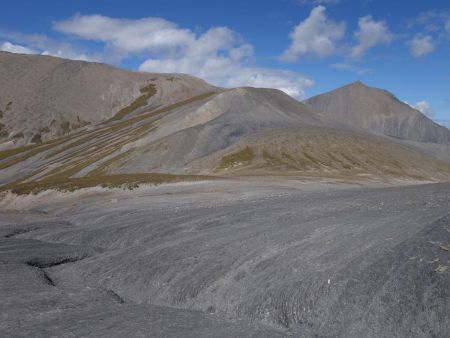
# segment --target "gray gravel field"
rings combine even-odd
[[[222,181],[171,184],[154,187],[142,187],[132,191],[92,189],[69,194],[51,192],[32,197],[20,197],[1,204],[4,210],[0,215],[0,337],[239,337],[450,337],[450,183],[389,185],[337,184],[288,180],[231,179]]]

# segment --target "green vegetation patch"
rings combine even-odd
[[[247,165],[251,163],[255,157],[255,153],[254,153],[253,149],[248,146],[242,150],[232,154],[222,157],[220,165],[221,168],[226,168],[233,167],[239,165]]]
[[[216,94],[216,92],[209,92],[202,94],[191,97],[185,100],[180,101],[165,107],[154,110],[148,113],[133,117],[127,120],[118,123],[107,128],[111,128],[109,129],[116,128],[122,128],[130,125],[137,122],[150,118],[155,117],[159,115],[173,110],[188,104],[201,100]],[[110,122],[110,120],[105,122]]]
[[[295,163],[295,161],[291,156],[284,152],[282,154],[283,159],[281,159],[272,155],[265,149],[264,149],[262,153],[262,156],[266,163],[267,163],[272,166],[278,166],[285,167],[291,170],[296,170],[298,169],[295,165],[290,163],[291,162]]]
[[[149,98],[156,94],[157,90],[154,84],[149,84],[149,85],[140,89],[140,91],[142,95],[137,98],[137,99],[127,106],[123,108],[114,115],[109,121],[113,121],[122,119],[122,118],[136,110],[140,108],[145,106],[147,103]]]
[[[0,161],[5,159],[11,156],[24,152],[36,147],[36,145],[26,145],[28,146],[23,146],[0,151]]]
[[[19,195],[34,194],[47,190],[72,191],[79,189],[99,186],[107,188],[112,188],[119,187],[133,189],[137,187],[141,184],[155,184],[170,183],[186,181],[197,181],[211,179],[215,178],[210,176],[190,175],[177,175],[157,173],[143,173],[141,174],[123,174],[103,176],[104,175],[94,176],[90,176],[78,178],[47,179],[40,181],[35,181],[23,183],[6,185],[0,188],[0,191],[10,191]]]
[[[0,169],[6,168],[28,159],[40,153],[69,141],[74,140],[75,141],[47,155],[47,159],[74,147],[90,141],[97,137],[102,137],[114,132],[125,128],[144,120],[157,117],[172,110],[193,102],[204,99],[215,94],[215,92],[210,92],[195,96],[168,106],[122,121],[110,126],[106,126],[92,131],[79,131],[72,134],[38,144],[33,144],[0,151],[0,162],[8,158],[12,158],[0,164]],[[124,144],[141,136],[141,132],[145,131],[150,132],[153,127],[148,124],[146,126],[136,129],[132,138],[121,143]],[[55,124],[56,120],[52,120],[51,125]],[[76,141],[75,138],[82,136]]]
[[[107,172],[108,168],[114,164],[115,163],[123,159],[128,156],[131,152],[131,150],[129,150],[125,152],[117,155],[99,165],[99,166],[90,172],[89,172],[88,176],[92,176],[105,175]]]
[[[0,169],[4,169],[27,159],[62,143],[68,139],[66,138],[62,138],[39,144],[33,144],[1,151],[0,152],[0,161],[18,154],[25,153],[10,160],[6,162],[0,163]]]
[[[268,164],[272,165],[281,166],[285,164],[285,163],[276,157],[271,155],[265,148],[262,153],[263,158]]]

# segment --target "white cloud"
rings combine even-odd
[[[137,20],[121,19],[116,19],[98,15],[81,16],[77,15],[67,20],[54,23],[54,28],[60,32],[73,35],[82,39],[104,42],[108,47],[116,50],[121,53],[148,55],[148,59],[140,65],[139,70],[152,72],[187,73],[200,77],[216,85],[225,87],[248,86],[277,88],[291,95],[300,99],[304,97],[304,90],[314,85],[311,80],[295,72],[258,67],[252,64],[254,52],[252,46],[242,41],[240,36],[226,27],[214,27],[201,34],[197,34],[188,29],[184,29],[169,21],[159,18],[146,18]]]
[[[410,50],[412,55],[417,58],[422,57],[430,53],[434,50],[435,47],[433,39],[430,35],[420,36],[421,35],[416,35],[410,42]]]
[[[440,35],[446,31],[450,34],[450,12],[444,11],[430,10],[432,11],[421,12],[416,18],[409,20],[408,24],[408,28],[411,28],[415,26],[420,26],[422,30],[428,32],[432,32]]]
[[[5,41],[4,43],[0,45],[0,50],[3,51],[14,53],[29,54],[35,54],[38,52],[30,48],[16,44],[14,44],[8,41]]]
[[[55,22],[53,28],[61,33],[71,34],[84,39],[106,42],[117,48],[130,52],[137,52],[147,50],[155,52],[163,50],[167,50],[175,46],[179,47],[191,44],[195,39],[195,35],[189,30],[179,28],[173,23],[161,18],[145,18],[136,20],[124,19],[117,19],[99,15],[85,15],[87,16],[76,15],[70,19],[63,21]]]
[[[352,64],[346,63],[334,63],[336,64],[332,64],[331,67],[340,70],[351,71],[356,73],[359,75],[364,75],[372,72],[372,69],[362,68]]]
[[[98,61],[102,59],[99,55],[89,55],[78,50],[71,44],[64,42],[55,40],[50,38],[45,35],[37,34],[24,34],[16,32],[6,32],[0,30],[0,38],[7,40],[2,44],[0,46],[0,50],[16,53],[32,54],[49,55],[68,59],[90,61]]]
[[[39,54],[43,55],[47,55],[52,56],[69,59],[75,60],[86,61],[94,61],[95,59],[85,54],[80,54],[72,51],[70,50],[57,49],[53,50],[45,50]]]
[[[412,107],[416,109],[425,115],[429,117],[433,117],[434,116],[434,112],[432,108],[428,102],[423,100],[418,102],[414,105]]]
[[[239,44],[239,37],[227,28],[213,28],[201,35],[196,39],[180,53],[174,57],[168,58],[150,58],[140,65],[140,70],[151,72],[186,73],[195,75],[217,85],[227,87],[251,86],[256,87],[266,87],[279,89],[290,95],[300,99],[304,98],[305,90],[313,85],[313,81],[295,72],[251,66],[249,61],[253,56],[253,47],[247,44]]]
[[[316,6],[311,12],[308,18],[298,24],[290,34],[292,42],[289,48],[281,55],[280,59],[286,61],[296,61],[301,55],[310,55],[318,57],[324,57],[335,53],[337,49],[337,43],[343,38],[346,28],[345,22],[335,22],[327,18],[326,13],[326,8],[323,6]]]
[[[279,89],[292,96],[301,99],[305,97],[305,90],[313,85],[313,81],[299,74],[290,71],[276,70],[267,68],[253,67],[249,67],[232,61],[232,59],[220,57],[211,57],[205,62],[200,59],[193,60],[188,55],[181,58],[164,60],[162,59],[150,59],[146,61],[140,66],[140,70],[150,72],[187,73],[195,75],[217,85],[227,87],[238,87],[245,86],[273,88]]]
[[[360,57],[364,55],[370,49],[380,44],[387,44],[393,40],[393,34],[389,30],[385,22],[381,21],[376,21],[370,16],[365,16],[358,19],[360,20],[358,22],[359,30],[353,34],[358,41],[357,45],[352,48],[351,53],[351,57]]]

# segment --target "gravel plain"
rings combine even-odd
[[[4,196],[1,202],[0,225],[0,336],[9,337],[270,337],[286,336],[303,337],[449,337],[450,330],[450,183],[418,184],[342,184],[281,179],[240,179],[171,184],[127,190],[89,189],[72,193],[49,192],[23,197]]]

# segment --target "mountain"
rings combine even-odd
[[[330,119],[347,123],[357,127],[389,136],[412,141],[427,142],[445,144],[450,143],[450,130],[435,123],[420,112],[400,100],[390,93],[384,90],[369,87],[360,82],[356,82],[351,84],[337,89],[311,98],[305,101],[305,103],[320,112],[325,116]]]
[[[278,90],[249,88],[222,89],[212,86],[199,79],[187,75],[134,73],[99,64],[58,59],[49,57],[2,54],[8,61],[7,69],[20,69],[26,63],[28,71],[10,81],[0,81],[5,88],[24,83],[24,99],[20,92],[10,90],[6,100],[15,100],[4,115],[6,129],[22,126],[29,134],[41,128],[43,121],[51,126],[51,118],[59,117],[59,121],[74,121],[74,116],[81,121],[88,121],[88,125],[48,134],[35,142],[21,144],[9,135],[0,146],[0,182],[3,190],[20,187],[24,191],[62,186],[72,188],[102,184],[138,182],[166,179],[182,178],[188,174],[191,180],[198,176],[279,175],[310,177],[327,177],[350,180],[359,179],[383,179],[448,180],[450,176],[450,164],[435,158],[422,151],[379,133],[374,123],[364,129],[349,125],[348,121],[330,117]],[[420,129],[419,135],[429,135],[413,124],[414,119],[402,119],[403,130]],[[107,104],[100,93],[108,93],[109,100],[122,100],[122,104],[112,110],[111,101]],[[52,65],[52,71],[43,71],[43,65]],[[1,79],[5,79],[4,74],[14,72],[2,70]],[[59,112],[56,107],[64,107],[67,100],[67,108]],[[121,93],[121,97],[116,99],[112,92]],[[90,115],[86,107],[93,110]]]
[[[9,139],[16,144],[37,143],[72,133],[77,130],[96,124],[119,115],[119,117],[140,109],[150,109],[174,103],[192,96],[216,90],[214,87],[195,77],[179,74],[156,74],[132,72],[97,63],[68,60],[47,56],[25,55],[0,52],[0,140]]]

